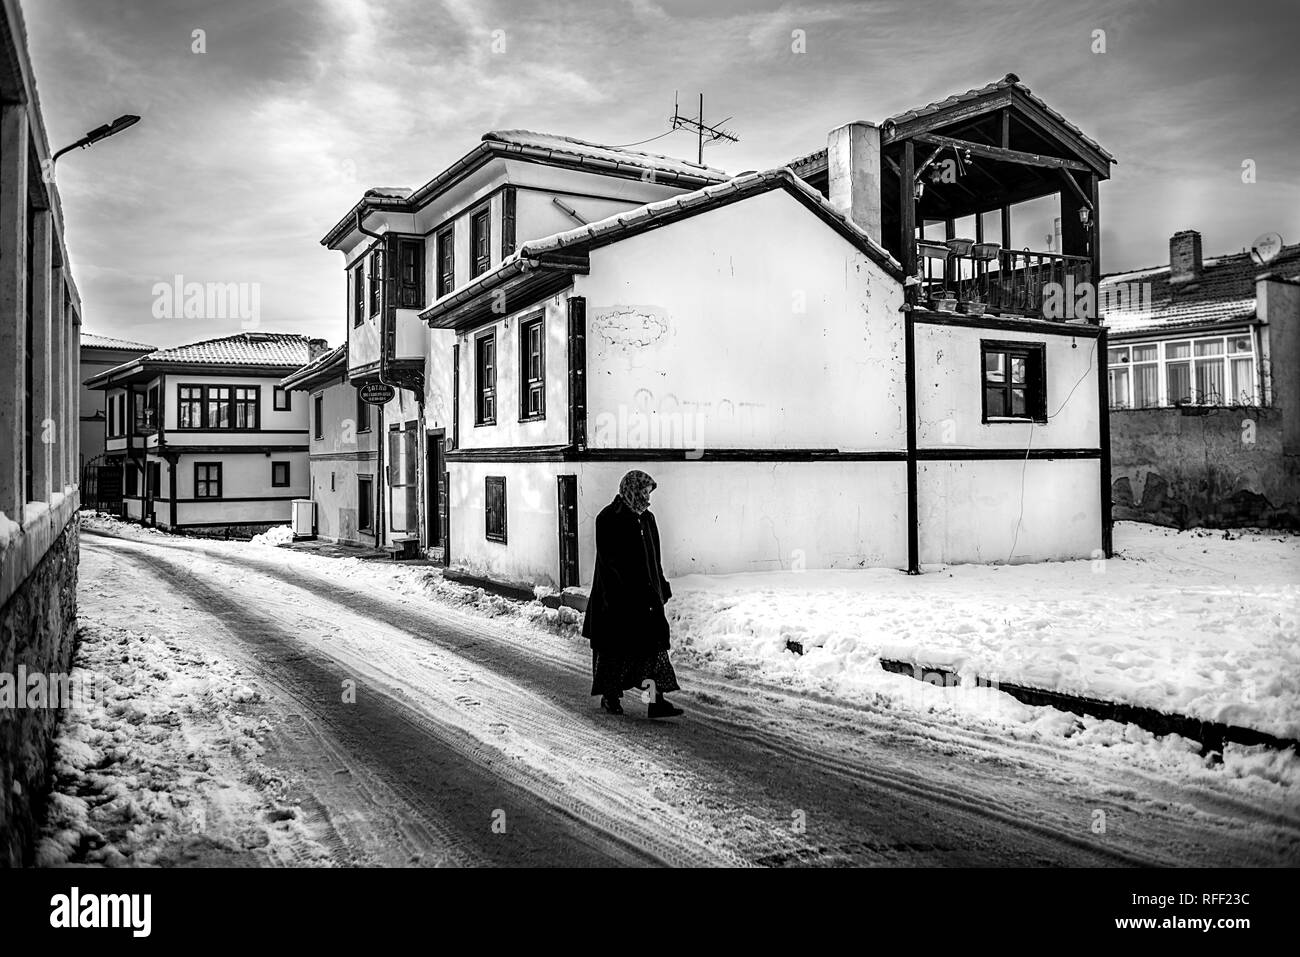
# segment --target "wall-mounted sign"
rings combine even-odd
[[[361,399],[368,404],[379,405],[384,405],[393,399],[395,395],[395,389],[390,385],[375,381],[363,383],[359,390]]]

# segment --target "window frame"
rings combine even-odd
[[[455,231],[453,222],[446,225],[435,232],[435,282],[436,298],[441,298],[455,289]]]
[[[980,366],[981,422],[985,424],[996,424],[1030,422],[1042,425],[1048,422],[1046,407],[1047,392],[1046,342],[1007,340],[986,340],[980,339]],[[1025,391],[1025,414],[989,415],[988,390],[993,387],[1005,389],[1008,400],[1008,413],[1011,406],[1010,397],[1016,386],[1010,379],[1011,357],[1026,358]],[[1002,383],[989,382],[986,357],[991,354],[1005,355],[1006,380]]]
[[[519,422],[543,421],[546,416],[545,311],[521,319],[518,325],[519,355]],[[531,374],[531,361],[534,355],[530,338],[535,329],[537,333],[537,349],[538,375],[534,378]],[[531,411],[531,399],[537,394],[537,411]]]
[[[425,251],[423,238],[402,237],[397,240],[397,308],[422,309],[424,305],[425,275]],[[407,279],[408,253],[414,253],[409,265],[414,269],[411,278]]]
[[[366,318],[368,299],[367,287],[365,281],[365,257],[361,257],[350,271],[352,278],[352,295],[351,310],[353,314],[353,328],[358,327],[362,325]]]
[[[475,360],[474,379],[475,401],[474,409],[475,427],[496,425],[497,387],[497,365],[498,361],[496,327],[474,336],[474,356]],[[483,355],[485,343],[491,346],[490,375],[490,382],[484,383],[485,373]],[[487,408],[490,404],[490,415]]]
[[[485,477],[484,523],[485,540],[507,545],[508,515],[507,481],[505,476],[489,475]],[[500,532],[493,532],[492,513],[491,507],[494,487],[499,488],[500,500]]]
[[[273,411],[281,412],[292,411],[292,397],[291,391],[281,386],[277,385],[273,387]]]
[[[382,309],[382,282],[383,278],[382,263],[382,249],[376,248],[367,255],[368,297],[368,311],[371,318],[378,317]]]
[[[355,412],[356,418],[356,434],[369,433],[372,429],[372,413],[371,404],[362,398],[361,389],[355,388],[356,406]]]
[[[474,278],[491,270],[491,204],[485,204],[468,213],[469,220],[470,278]],[[481,233],[481,244],[478,228],[480,221],[483,225]],[[478,252],[480,245],[484,251],[481,258]]]
[[[194,496],[195,500],[213,501],[224,499],[224,486],[223,463],[219,462],[194,462]],[[210,470],[207,478],[200,479],[200,469],[215,469],[215,479],[213,479]],[[210,490],[214,482],[217,490],[215,495],[200,493],[200,488],[204,487]]]
[[[318,392],[313,394],[312,417],[312,435],[315,440],[324,440],[324,392]]]
[[[176,430],[186,432],[208,431],[244,433],[262,432],[261,403],[261,385],[245,383],[216,383],[202,384],[181,382],[176,385],[177,405]],[[252,426],[237,426],[237,408],[242,405],[246,406],[252,404]],[[197,401],[199,408],[199,424],[183,425],[185,408]],[[225,409],[227,425],[214,425],[211,420],[210,407],[215,404]],[[241,399],[237,397],[237,390],[251,390],[251,397]],[[198,399],[184,397],[184,392],[198,390]],[[227,394],[223,398],[213,398],[213,394],[223,391]]]
[[[1108,385],[1117,370],[1127,370],[1129,383],[1125,405],[1117,404],[1110,395],[1111,409],[1136,408],[1177,408],[1180,404],[1208,407],[1259,407],[1262,403],[1262,385],[1260,381],[1258,357],[1259,353],[1254,329],[1248,327],[1240,330],[1228,330],[1217,334],[1196,336],[1189,331],[1177,338],[1161,339],[1126,340],[1110,348],[1127,350],[1127,360],[1112,362],[1107,354]],[[1208,404],[1197,388],[1197,368],[1218,362],[1221,366],[1225,392],[1218,404]],[[1136,398],[1138,373],[1149,366],[1156,369],[1156,393],[1154,403],[1138,405]],[[1188,395],[1175,397],[1170,386],[1170,373],[1175,367],[1186,374]],[[1197,343],[1222,342],[1222,351],[1212,355],[1197,355]],[[1248,370],[1248,389],[1237,389],[1239,376],[1234,370],[1237,364],[1243,364]],[[1154,348],[1156,358],[1137,360],[1135,349]],[[1232,352],[1233,340],[1244,340],[1249,347],[1246,351]],[[1184,356],[1172,356],[1173,347],[1186,347],[1188,354]]]
[[[288,461],[271,461],[271,488],[287,488],[291,486],[291,463]],[[276,480],[277,470],[283,468],[284,477],[284,481],[280,482]]]
[[[374,517],[374,476],[369,474],[357,474],[358,505],[358,532],[364,531],[373,533]]]

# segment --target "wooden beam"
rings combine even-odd
[[[914,119],[895,123],[888,129],[882,131],[882,145],[910,138],[918,134],[953,125],[959,122],[1009,105],[1012,101],[1011,92],[1004,90],[984,98],[967,101],[957,106],[939,110]]]
[[[928,144],[967,150],[973,154],[1001,161],[1041,167],[1090,171],[1092,167],[1082,162],[1049,155],[1031,153],[999,147],[988,146],[977,142],[932,134],[924,133],[912,138],[917,141]]]
[[[1073,176],[1066,169],[1060,169],[1059,172],[1061,177],[1066,183],[1079,201],[1090,209],[1094,208],[1092,201],[1085,193]]]
[[[1088,168],[1105,177],[1109,177],[1109,162],[1078,135],[1063,127],[1060,122],[1049,115],[1023,94],[1016,94],[1015,101],[1018,111],[1033,121],[1037,127],[1041,129],[1067,149],[1078,150],[1089,160]]]

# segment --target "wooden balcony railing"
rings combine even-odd
[[[969,240],[956,239],[945,242],[922,241],[917,244],[922,273],[919,303],[940,311],[1027,317],[1052,320],[1097,322],[1096,294],[1086,295],[1091,279],[1091,261],[1084,257],[1032,251],[1003,249],[992,243],[976,244]]]

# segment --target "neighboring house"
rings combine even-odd
[[[1100,293],[1108,305],[1105,321],[1109,329],[1108,374],[1112,422],[1112,480],[1116,518],[1145,520],[1182,527],[1258,525],[1300,527],[1300,304],[1300,244],[1282,247],[1262,266],[1247,251],[1204,259],[1200,233],[1189,229],[1170,237],[1170,264],[1105,277]]]
[[[347,379],[347,344],[340,345],[284,379],[280,384],[308,407],[311,427],[309,438],[310,486],[308,495],[315,504],[315,536],[325,540],[374,547],[380,543],[376,532],[381,522],[379,489],[385,487],[378,473],[378,408],[361,400],[359,390]]]
[[[79,433],[80,445],[79,472],[105,452],[105,397],[103,392],[85,387],[84,382],[93,376],[155,350],[154,346],[83,332],[80,338],[79,381],[83,383],[80,392],[80,424]],[[105,493],[111,498],[111,489],[98,489],[99,501],[103,502]],[[83,487],[83,507],[87,502],[87,489]],[[120,499],[120,488],[116,493]]]
[[[279,381],[326,348],[324,341],[291,334],[247,332],[156,351],[90,378],[88,387],[106,392],[106,457],[122,470],[122,516],[128,519],[173,530],[201,530],[210,534],[245,535],[289,521],[292,499],[305,497],[308,489],[308,410],[302,396],[294,397]]]
[[[55,723],[68,704],[58,678],[70,676],[76,634],[78,542],[78,344],[81,304],[68,260],[59,194],[54,178],[43,175],[52,157],[36,92],[18,0],[0,0],[0,682],[12,696],[0,709],[0,868],[33,865],[39,814],[50,784]]]
[[[489,134],[483,146],[439,178],[458,190],[425,208],[417,203],[438,189],[372,191],[324,241],[348,254],[351,378],[373,377],[400,387],[380,429],[426,442],[414,457],[417,509],[446,500],[439,522],[391,519],[459,569],[500,581],[568,587],[590,582],[594,520],[630,467],[653,473],[668,575],[794,568],[892,566],[919,572],[922,563],[1077,558],[1109,553],[1105,384],[1096,360],[1106,347],[1094,308],[1052,311],[1051,289],[1091,283],[1098,274],[1098,183],[1109,175],[1110,155],[1011,77],[874,125],[860,121],[831,131],[827,148],[777,170],[731,178],[690,164],[539,134]],[[1062,212],[1062,254],[1005,249],[1014,205],[1054,196]],[[581,177],[584,189],[619,201],[603,211],[563,177]],[[556,152],[578,162],[577,169],[547,166]],[[926,241],[926,224],[943,228],[945,241]],[[409,471],[378,468],[407,482]]]

